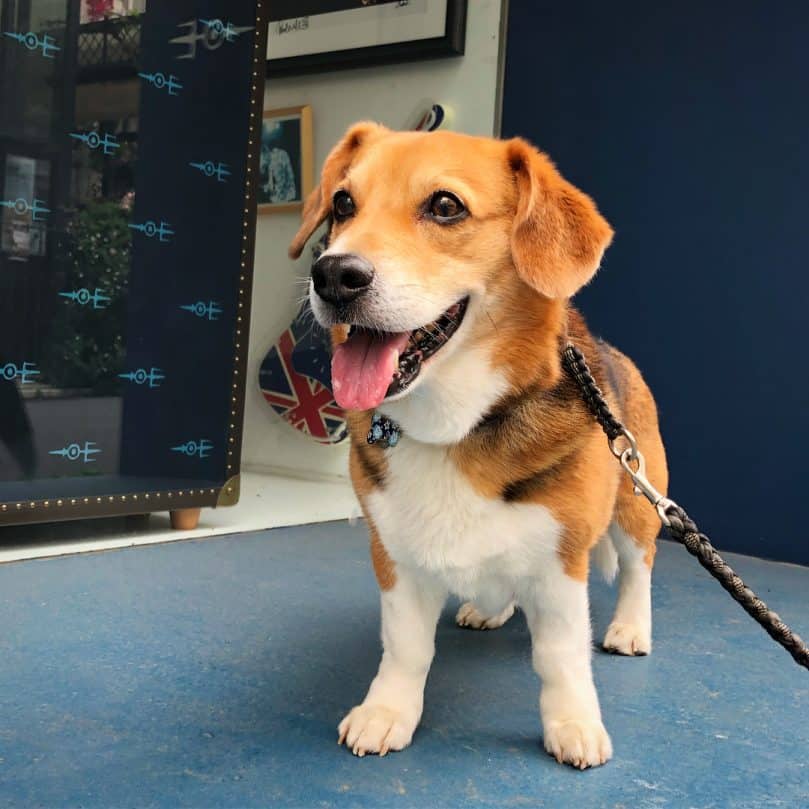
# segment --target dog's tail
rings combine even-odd
[[[605,533],[594,547],[592,551],[592,559],[594,563],[598,568],[607,583],[613,583],[618,569],[618,558],[616,549],[608,533]]]

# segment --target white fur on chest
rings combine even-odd
[[[476,492],[447,456],[446,447],[417,442],[404,436],[399,445],[387,452],[388,467],[384,488],[375,490],[368,498],[366,504],[384,545],[394,561],[428,571],[442,579],[450,590],[466,598],[496,602],[502,598],[507,601],[512,597],[519,580],[539,570],[556,552],[561,526],[544,506],[508,503],[483,497]]]
[[[451,444],[462,440],[479,422],[482,417],[509,389],[508,383],[500,372],[492,369],[490,356],[484,348],[464,347],[461,351],[456,350],[447,357],[443,356],[445,348],[436,356],[426,378],[413,390],[400,399],[384,403],[380,411],[397,421],[411,438],[427,444]],[[452,349],[456,337],[447,348]]]

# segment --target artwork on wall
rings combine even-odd
[[[264,112],[261,139],[260,168],[260,179],[257,194],[258,209],[260,214],[265,214],[299,210],[302,206],[303,201],[313,188],[313,161],[312,112],[310,106],[300,106],[268,111]]]
[[[281,76],[450,56],[464,54],[467,0],[277,0],[271,5],[267,58],[267,76]]]

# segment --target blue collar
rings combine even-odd
[[[391,448],[397,445],[401,436],[401,429],[399,424],[391,419],[378,413],[373,414],[371,427],[367,435],[367,443],[370,445],[379,444],[386,448]]]

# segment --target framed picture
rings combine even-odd
[[[267,75],[273,77],[459,55],[464,53],[467,9],[467,0],[275,0],[270,6],[270,18],[267,58]]]
[[[265,111],[262,124],[260,162],[260,177],[257,192],[258,211],[260,215],[300,210],[304,200],[313,188],[313,161],[312,114],[310,105]]]

